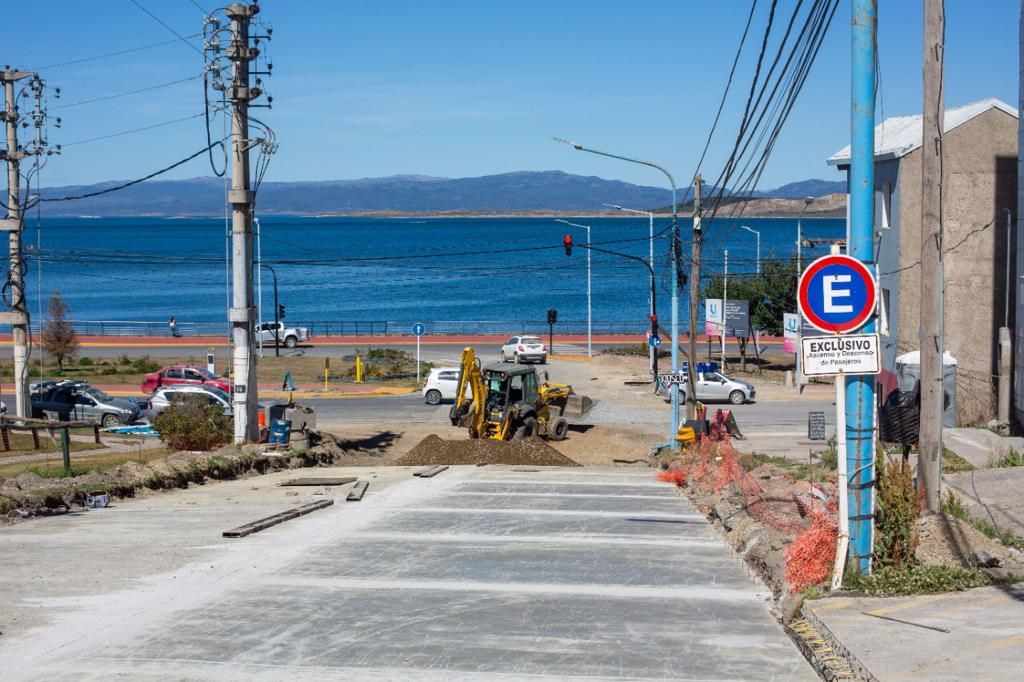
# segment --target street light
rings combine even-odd
[[[741,228],[756,235],[756,243],[757,245],[756,250],[756,268],[757,274],[761,274],[760,245],[760,232],[749,227],[745,225],[740,225]]]
[[[577,224],[561,219],[557,219],[554,221],[560,223],[577,228],[586,229],[587,233],[587,305],[588,327],[588,357],[592,357],[592,325],[591,286],[591,230],[590,226]]]
[[[648,263],[653,274],[654,252],[654,213],[651,211],[646,211],[627,208],[616,204],[603,203],[602,205],[612,208],[619,211],[637,214],[646,214],[649,218],[649,254]],[[657,383],[657,349],[651,346],[650,351],[650,361],[653,378]],[[652,289],[649,299],[650,303],[650,319],[655,320],[657,315],[654,290]]]
[[[678,373],[679,367],[678,334],[678,307],[680,266],[678,258],[679,250],[679,232],[677,218],[677,190],[673,176],[663,167],[652,162],[632,158],[588,148],[580,144],[559,138],[553,138],[554,141],[568,145],[579,151],[583,151],[653,168],[664,174],[670,183],[672,194],[672,219],[670,227],[671,234],[672,276],[671,333],[673,373]],[[679,384],[674,382],[671,385],[671,418],[668,444],[671,449],[678,450],[680,446],[675,437],[679,424]],[[689,354],[688,370],[690,386],[695,386],[696,382],[695,366],[696,350],[696,342],[695,325],[691,324],[689,339]],[[692,263],[691,286],[698,286],[692,282],[695,277],[699,285],[699,262]],[[689,398],[689,411],[695,415],[695,391],[691,390],[688,394]],[[699,237],[699,222],[695,219],[695,238]],[[695,319],[696,311],[690,310],[691,322]]]
[[[275,347],[275,357],[279,357],[280,341],[280,326],[279,321],[280,307],[278,297],[278,279],[275,269],[271,266],[266,264],[260,263],[260,267],[268,269],[271,273],[273,278],[274,300],[274,315],[275,327],[274,331]],[[259,337],[262,341],[262,330],[258,330]]]

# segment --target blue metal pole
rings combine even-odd
[[[860,260],[874,273],[874,137],[875,115],[877,0],[852,0],[852,87],[850,193],[850,221],[848,254]],[[848,496],[850,515],[850,567],[861,574],[870,574],[874,518],[874,376],[856,376],[846,378],[846,455],[849,485]],[[874,332],[876,323],[872,320],[863,328],[864,332]]]

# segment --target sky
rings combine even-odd
[[[265,88],[273,97],[273,108],[252,112],[275,130],[280,146],[265,177],[269,181],[330,180],[406,174],[465,177],[524,170],[558,170],[649,185],[663,185],[663,177],[648,168],[583,153],[550,141],[553,136],[665,165],[683,185],[691,177],[714,118],[749,9],[749,0],[589,0],[445,1],[262,0],[260,18],[274,30],[267,52],[275,66]],[[138,178],[205,147],[205,126],[199,118],[114,137],[107,136],[202,113],[202,81],[198,79],[92,103],[80,102],[187,79],[202,73],[202,55],[172,33],[188,36],[202,31],[203,9],[214,9],[212,0],[53,0],[16,6],[22,28],[3,42],[3,62],[37,71],[62,95],[49,103],[51,118],[62,117],[62,127],[49,130],[49,143],[66,145],[41,173],[44,187]],[[842,179],[824,160],[849,141],[850,2],[843,0],[808,80],[759,184],[762,189],[808,178]],[[1017,106],[1019,0],[946,0],[946,106],[994,96]],[[879,12],[879,117],[920,113],[921,104],[922,1],[882,0]],[[771,0],[759,0],[751,33],[703,169],[705,179],[717,175],[735,138]],[[201,157],[163,176],[172,179],[212,175],[209,163]],[[105,59],[69,62],[164,41],[165,45]],[[796,0],[779,0],[779,15],[788,15]]]

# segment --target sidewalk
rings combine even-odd
[[[844,597],[805,601],[803,608],[804,615],[829,642],[832,648],[844,652],[870,674],[866,679],[940,681],[1020,679],[1022,669],[1021,652],[1024,647],[1024,582],[1011,586],[980,588],[962,592],[896,598],[876,597]],[[874,616],[884,616],[906,622],[895,622]]]
[[[403,395],[407,395],[419,391],[418,387],[377,386],[370,384],[347,384],[339,388],[332,387],[327,390],[323,389],[322,385],[310,384],[297,386],[292,394],[296,399],[373,397]],[[142,392],[138,386],[129,384],[92,384],[97,388],[112,396],[139,396]],[[289,392],[280,390],[280,384],[263,384],[258,387],[259,398],[289,398]]]

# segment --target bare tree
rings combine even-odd
[[[56,359],[59,371],[63,373],[63,361],[75,353],[80,342],[68,318],[70,309],[58,290],[54,290],[49,299],[48,306],[49,318],[42,329],[42,345],[47,352]]]

